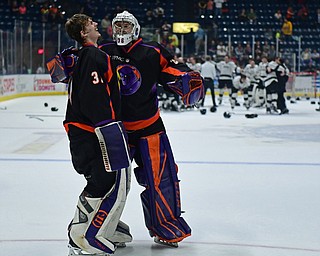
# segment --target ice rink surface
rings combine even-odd
[[[139,197],[142,190],[133,176],[132,186],[122,220],[129,224],[135,241],[116,251],[115,256],[129,255],[136,256],[191,256],[313,256],[320,255],[320,113],[314,110],[320,106],[304,99],[292,104],[288,103],[289,115],[266,115],[264,109],[253,109],[250,113],[254,112],[258,114],[258,118],[248,119],[243,115],[249,112],[240,105],[229,119],[223,118],[223,112],[231,110],[227,98],[214,114],[208,110],[206,115],[202,115],[196,110],[181,112],[161,112],[179,169],[183,215],[192,228],[192,236],[182,241],[177,249],[163,247],[155,244],[149,236],[144,224],[142,209]],[[73,216],[77,199],[85,183],[83,178],[74,171],[71,164],[67,138],[62,125],[67,96],[41,96],[20,98],[0,103],[0,256],[60,256],[67,255],[67,226]],[[212,99],[206,98],[206,104],[210,104]],[[53,106],[58,111],[50,111]]]

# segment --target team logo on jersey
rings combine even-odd
[[[141,76],[140,72],[134,67],[130,65],[119,65],[117,68],[117,74],[118,82],[120,89],[122,95],[131,95],[133,94],[140,88],[142,79]]]

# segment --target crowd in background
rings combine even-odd
[[[265,56],[269,59],[274,59],[277,54],[287,60],[288,67],[292,64],[291,52],[286,51],[286,47],[282,47],[278,53],[276,51],[275,39],[279,39],[280,44],[291,40],[295,40],[295,23],[300,22],[315,22],[320,27],[320,5],[318,10],[308,10],[308,0],[286,1],[288,7],[286,11],[274,9],[274,22],[278,28],[276,31],[270,28],[264,28],[264,40],[256,40],[253,44],[249,39],[245,42],[241,41],[233,42],[230,46],[224,37],[218,32],[219,22],[224,15],[228,15],[232,12],[227,5],[228,0],[204,0],[198,1],[194,0],[194,16],[190,20],[198,20],[200,25],[198,30],[185,35],[184,52],[184,62],[189,56],[194,56],[200,60],[204,58],[205,44],[205,36],[207,36],[207,54],[217,61],[219,61],[227,54],[240,66],[244,65],[248,62],[249,58],[254,58],[257,63],[261,60],[261,56]],[[19,19],[23,19],[29,15],[37,15],[42,22],[53,24],[58,23],[64,24],[67,18],[76,13],[84,13],[95,18],[99,23],[101,33],[104,39],[111,39],[112,35],[111,26],[111,21],[115,14],[127,8],[127,3],[116,1],[114,5],[107,4],[103,5],[103,1],[97,0],[93,1],[89,0],[70,1],[52,0],[8,0],[7,4],[10,8],[12,16]],[[146,40],[154,40],[159,42],[178,58],[181,57],[181,35],[173,33],[173,23],[174,18],[169,15],[162,1],[158,0],[144,8],[142,17],[138,16],[142,31],[141,35]],[[302,70],[313,71],[320,69],[320,54],[319,49],[316,45],[314,48],[302,48],[300,57]],[[256,24],[259,20],[259,16],[252,5],[247,8],[243,8],[239,6],[238,10],[231,10],[235,15],[230,17],[236,22],[243,22],[251,24]],[[293,6],[299,6],[299,9],[294,9]]]

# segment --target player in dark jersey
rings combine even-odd
[[[69,82],[68,95],[68,101],[64,125],[68,135],[73,166],[77,172],[86,178],[87,184],[79,198],[74,218],[69,226],[70,250],[68,255],[107,255],[104,253],[113,253],[117,246],[132,240],[127,225],[119,220],[123,210],[127,195],[127,178],[130,161],[127,139],[120,118],[120,93],[116,82],[111,82],[114,77],[110,64],[110,59],[108,55],[97,47],[97,40],[101,36],[97,28],[98,24],[85,14],[76,14],[67,21],[65,25],[68,35],[82,46],[78,52],[78,59]]]
[[[179,184],[177,173],[178,169],[176,165],[164,125],[160,116],[157,95],[157,84],[161,84],[166,90],[179,94],[185,105],[192,105],[203,98],[203,83],[199,73],[193,71],[184,64],[178,63],[166,49],[156,42],[145,43],[139,36],[140,26],[137,20],[131,13],[125,11],[116,15],[112,22],[114,42],[107,42],[99,47],[110,55],[114,73],[116,73],[121,94],[122,120],[128,135],[131,155],[138,167],[134,169],[138,183],[146,188],[141,195],[146,225],[155,242],[177,247],[179,242],[191,235],[191,229],[181,216],[181,206]]]

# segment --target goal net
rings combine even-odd
[[[288,79],[286,86],[287,95],[289,95],[293,97],[302,97],[315,98],[319,96],[320,90],[320,76],[318,76],[316,72],[291,72]]]

